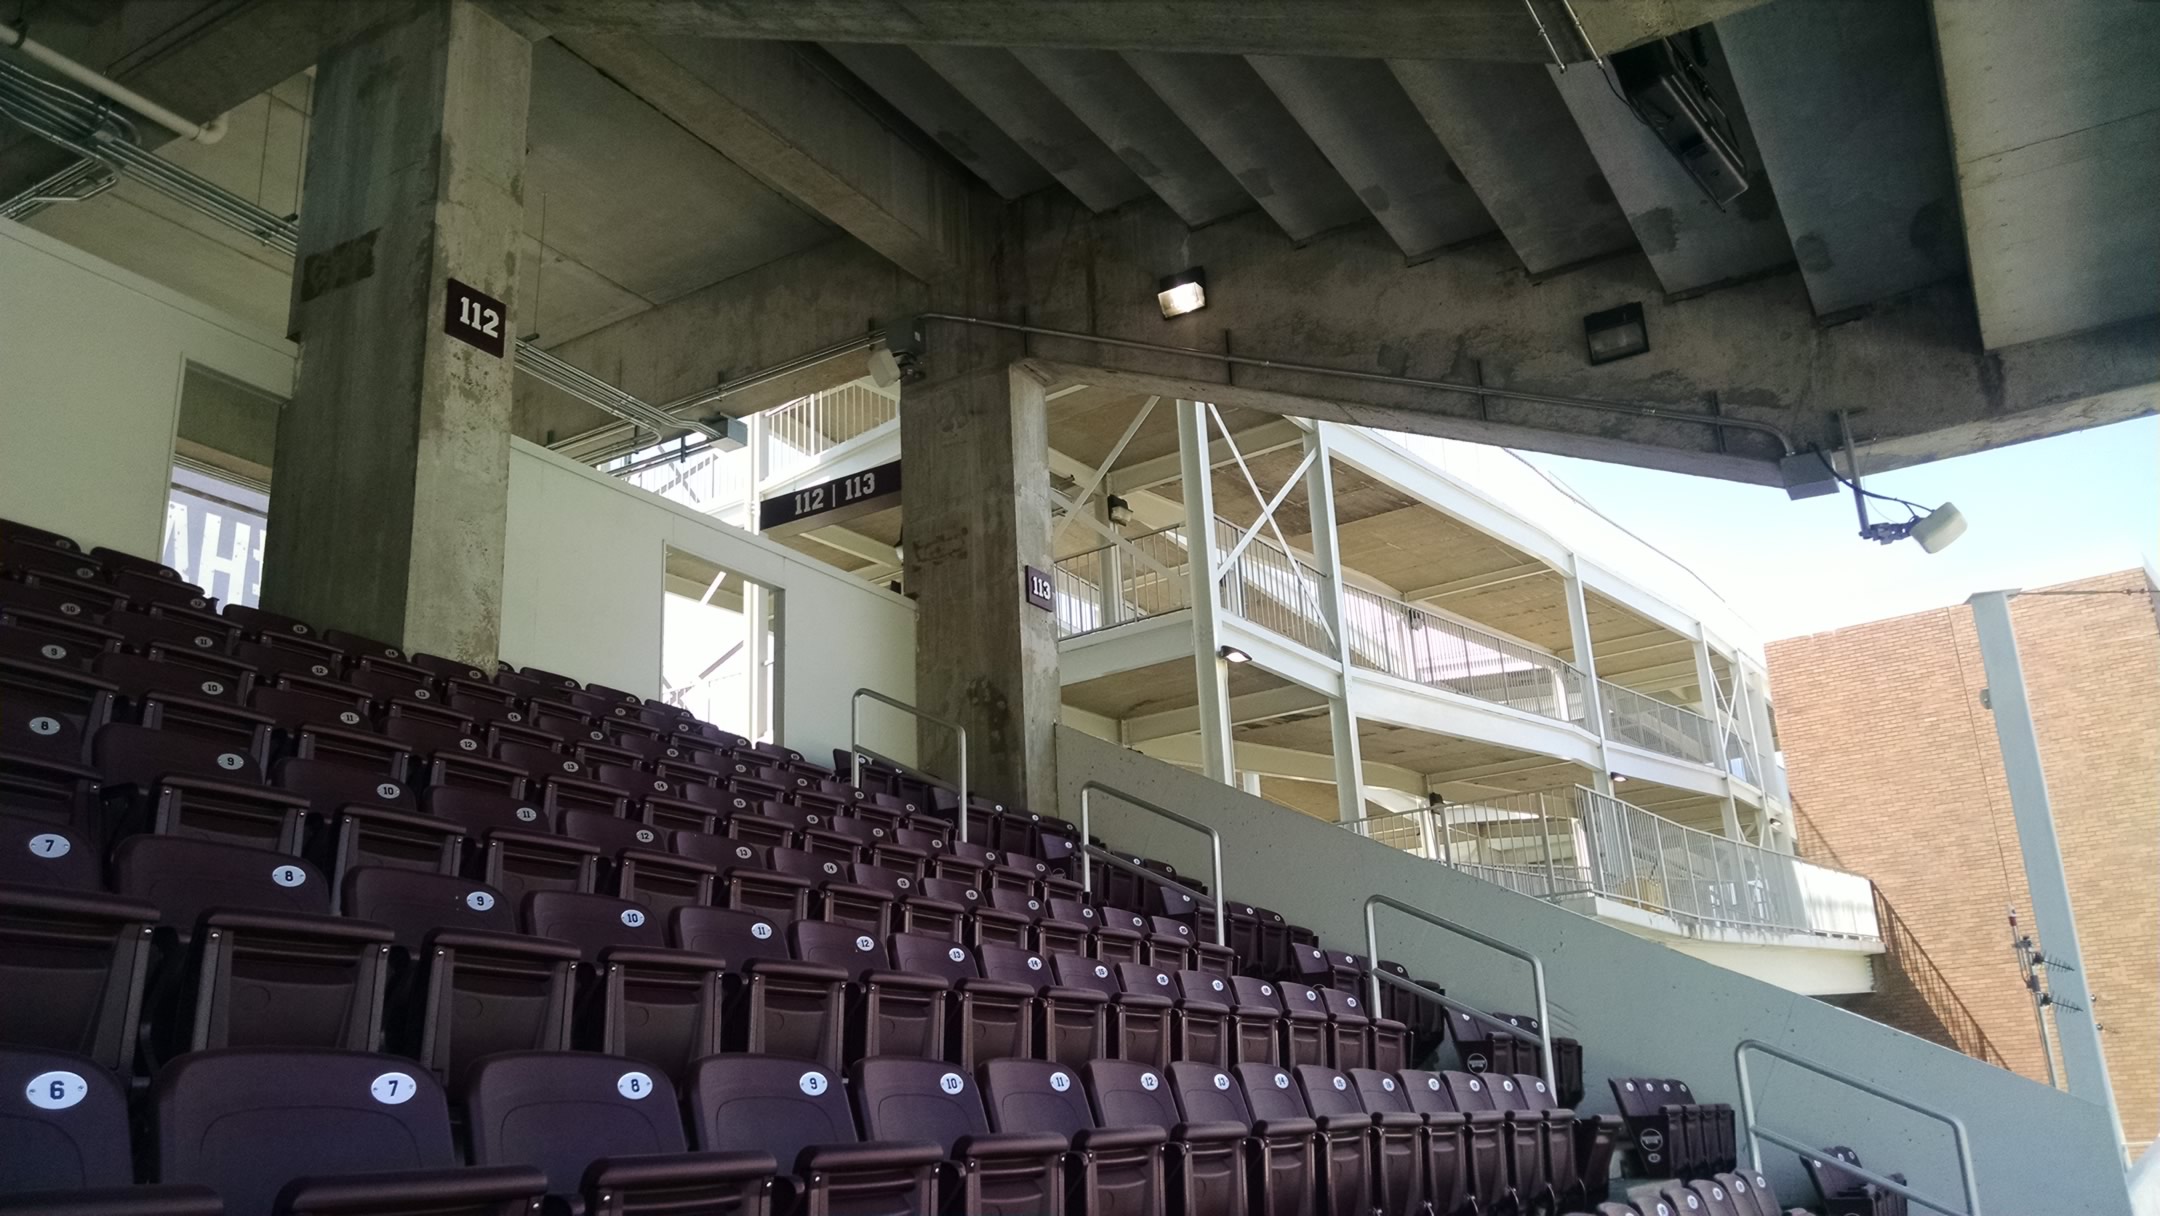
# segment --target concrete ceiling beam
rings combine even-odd
[[[1252,56],[1248,62],[1406,258],[1415,261],[1494,231],[1493,220],[1399,85],[1382,65],[1370,61],[1294,56]]]
[[[1002,48],[922,45],[914,49],[948,84],[985,114],[1092,212],[1107,211],[1148,195],[1148,184],[1011,52]]]
[[[1124,58],[1294,242],[1302,242],[1365,218],[1367,212],[1310,139],[1244,58],[1225,55],[1177,55],[1154,52],[1126,52]]]
[[[1543,66],[1394,59],[1390,68],[1531,274],[1540,275],[1635,247],[1635,237],[1610,187]]]
[[[1104,0],[1066,0],[1016,5],[1008,0],[805,0],[784,4],[750,4],[708,0],[506,0],[554,31],[632,31],[660,36],[1027,47],[1379,57],[1391,55],[1549,62],[1552,55],[1529,8],[1513,3],[1432,3],[1428,0],[1345,0],[1317,5],[1309,0],[1176,0],[1139,6]],[[1610,51],[1689,28],[1752,6],[1763,0],[1577,0],[1584,32],[1597,49]],[[1579,55],[1570,38],[1555,32],[1564,53]]]
[[[827,42],[823,48],[1003,197],[1011,200],[1051,184],[1054,178],[1001,128],[906,46]]]
[[[967,183],[880,122],[805,56],[780,44],[578,35],[562,39],[567,48],[723,155],[922,280],[934,281],[956,272],[967,233]]]
[[[1253,200],[1216,159],[1206,145],[1119,55],[1106,51],[1021,48],[1014,55],[1187,224],[1198,226],[1250,208]]]

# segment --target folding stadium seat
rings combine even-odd
[[[600,855],[599,847],[553,834],[554,817],[532,802],[494,791],[458,787],[430,786],[423,791],[422,801],[429,814],[459,825],[471,845],[465,872],[502,892],[514,905],[534,891],[553,890],[590,893],[597,889]]]
[[[946,1158],[942,1148],[913,1133],[905,1141],[860,1141],[841,1076],[818,1063],[772,1056],[726,1054],[697,1062],[686,1090],[694,1140],[701,1150],[735,1153],[761,1153],[772,1159],[797,1196],[801,1212],[893,1216],[933,1216],[938,1200],[934,1168]]]
[[[382,865],[453,875],[460,869],[464,850],[464,829],[454,822],[420,813],[417,791],[381,773],[320,760],[291,758],[276,763],[273,782],[276,787],[306,800],[315,823],[324,824],[311,851],[323,865],[334,887],[353,866]]]
[[[1733,1118],[1730,1106],[1697,1103],[1686,1082],[1668,1078],[1614,1078],[1608,1078],[1629,1138],[1632,1172],[1644,1176],[1674,1176],[1691,1179],[1730,1169],[1734,1162]]]
[[[1260,1064],[1241,1064],[1231,1070],[1241,1087],[1257,1133],[1263,1124],[1272,1129],[1298,1126],[1304,1120],[1313,1129],[1317,1183],[1315,1188],[1321,1216],[1367,1216],[1374,1208],[1375,1164],[1372,1117],[1361,1110],[1353,1117],[1318,1115],[1308,1107],[1303,1093],[1288,1070]]]
[[[789,941],[796,959],[841,968],[848,976],[844,1059],[851,1060],[874,1056],[941,1058],[945,1044],[946,981],[938,976],[906,973],[896,969],[886,945],[871,935],[849,926],[813,921],[799,921],[789,927]]]
[[[1581,1042],[1571,1037],[1552,1035],[1550,1041],[1554,1057],[1553,1063],[1558,1105],[1571,1108],[1579,1105],[1584,1095]],[[1517,1039],[1518,1058],[1516,1072],[1542,1072],[1535,1042]],[[1538,1019],[1531,1015],[1496,1012],[1496,1017],[1535,1036],[1543,1028]],[[1526,1048],[1529,1054],[1527,1060],[1521,1057]]]
[[[826,882],[821,890],[821,919],[857,927],[882,935],[899,927],[901,904],[918,893],[918,881],[907,874],[868,864],[841,865],[841,877]],[[825,865],[840,865],[828,860]]]
[[[894,967],[903,972],[937,976],[947,982],[951,994],[945,1017],[947,1032],[941,1056],[970,1071],[984,1059],[1034,1056],[1035,987],[1030,984],[984,978],[979,958],[969,948],[953,941],[900,932],[889,939],[888,946]]]
[[[1458,1104],[1455,1091],[1448,1083],[1449,1074],[1405,1069],[1399,1075],[1411,1108],[1425,1118],[1430,1129],[1452,1128],[1457,1136],[1461,1166],[1460,1176],[1470,1197],[1485,1210],[1514,1201],[1506,1150],[1506,1132],[1500,1114],[1481,1104],[1467,1109]]]
[[[1573,1179],[1579,1186],[1582,1206],[1602,1200],[1608,1191],[1612,1155],[1624,1132],[1624,1123],[1615,1115],[1586,1116],[1563,1104],[1541,1076],[1525,1074],[1514,1076],[1515,1090],[1500,1090],[1504,1102],[1510,1093],[1517,1094],[1528,1109],[1545,1111],[1556,1127],[1565,1130],[1570,1141],[1563,1146],[1556,1140],[1547,1162],[1554,1177],[1564,1180]]]
[[[1472,1196],[1465,1153],[1466,1138],[1464,1117],[1457,1113],[1419,1111],[1411,1101],[1406,1081],[1388,1072],[1370,1069],[1349,1070],[1350,1089],[1361,1107],[1375,1115],[1383,1152],[1388,1151],[1395,1133],[1391,1130],[1402,1116],[1421,1124],[1422,1198],[1436,1216],[1447,1216],[1470,1209]]]
[[[321,640],[327,644],[336,647],[357,661],[362,658],[404,666],[409,666],[406,654],[399,648],[388,643],[345,631],[330,629],[322,633]]]
[[[117,722],[101,728],[93,742],[95,765],[104,778],[102,793],[114,835],[145,831],[256,845],[289,853],[298,853],[304,838],[308,805],[304,798],[263,787],[261,752],[206,738]]]
[[[1233,1063],[1279,1064],[1283,1061],[1285,1018],[1279,987],[1270,981],[1248,976],[1236,976],[1229,981],[1232,994],[1231,1011],[1233,1030],[1230,1044]]]
[[[575,1038],[580,1048],[633,1056],[675,1075],[682,1075],[693,1060],[720,1050],[722,1039],[722,978],[725,960],[670,947],[664,925],[642,905],[603,895],[541,890],[524,896],[520,919],[526,932],[576,946],[593,972],[583,980]]]
[[[47,618],[58,618],[77,625],[100,625],[114,602],[110,588],[100,589],[63,577],[35,577],[34,581],[13,577],[0,577],[0,611],[20,611]],[[0,569],[7,574],[19,573],[15,569],[6,567],[5,549],[0,549]]]
[[[0,752],[0,814],[64,829],[98,853],[97,845],[104,839],[103,815],[98,792],[99,773],[79,764],[58,763]]]
[[[80,545],[63,534],[47,530],[22,522],[0,518],[0,542],[25,540],[69,552],[80,553]]]
[[[113,1216],[218,1216],[222,1207],[216,1195],[202,1186],[134,1186],[126,1091],[108,1070],[79,1055],[24,1048],[0,1048],[0,1092],[10,1096],[0,1115],[0,1209],[50,1212],[97,1213]]]
[[[1905,1197],[1878,1184],[1869,1182],[1841,1166],[1859,1166],[1864,1165],[1851,1147],[1839,1145],[1825,1148],[1819,1155],[1802,1156],[1802,1161],[1828,1216],[1905,1216],[1910,1204]],[[1886,1177],[1900,1183],[1905,1182],[1905,1175],[1889,1172]],[[1757,1187],[1766,1186],[1757,1175]]]
[[[238,629],[229,622],[208,613],[165,604],[151,603],[139,611],[132,602],[126,611],[108,611],[104,623],[106,627],[121,634],[131,648],[141,649],[156,644],[205,655],[231,656],[239,635]]]
[[[516,670],[516,675],[556,690],[578,691],[583,687],[580,683],[566,676],[533,667],[524,667]],[[501,679],[504,673],[498,671],[497,678]]]
[[[1483,1166],[1489,1143],[1498,1143],[1498,1154],[1504,1162],[1506,1185],[1521,1207],[1555,1211],[1564,1181],[1551,1177],[1547,1165],[1552,1131],[1543,1113],[1505,1107],[1496,1097],[1495,1090],[1503,1081],[1512,1087],[1513,1079],[1502,1074],[1474,1074],[1445,1070],[1438,1077],[1454,1108],[1465,1115],[1474,1169]],[[1476,1183],[1481,1201],[1490,1195],[1482,1174]]]
[[[142,901],[90,892],[10,884],[0,885],[0,991],[11,995],[0,1001],[0,1043],[85,1054],[106,1070],[126,1069],[133,1059],[157,908]]]
[[[530,718],[526,725],[530,730],[544,734],[563,744],[596,741],[603,736],[589,717],[574,706],[536,696],[528,703]]]
[[[1525,1075],[1489,1075],[1483,1078],[1492,1104],[1517,1130],[1518,1137],[1535,1134],[1540,1155],[1539,1172],[1560,1205],[1581,1206],[1584,1192],[1576,1155],[1576,1120],[1572,1111],[1559,1108],[1551,1099],[1548,1085],[1542,1078]],[[1532,1102],[1533,1093],[1541,1100]]]
[[[951,1167],[943,1182],[940,1210],[955,1216],[1028,1216],[1063,1212],[1062,1159],[1069,1145],[1065,1137],[1044,1133],[992,1133],[979,1091],[966,1070],[936,1060],[870,1059],[859,1062],[850,1072],[850,1083],[863,1133],[873,1140],[926,1140],[941,1148]]]
[[[976,944],[999,944],[1026,948],[1036,943],[1036,927],[1047,910],[1043,901],[1034,895],[994,887],[986,889],[967,887],[978,892],[969,928]]]
[[[516,726],[526,720],[513,691],[488,682],[449,678],[444,680],[441,702],[445,708],[473,719],[477,727],[498,724]]]
[[[1063,954],[1049,956],[1057,982],[1063,988],[1092,989],[1109,999],[1108,1057],[1142,1061],[1161,1067],[1168,1065],[1172,1034],[1173,1008],[1168,996],[1156,991],[1128,990],[1122,986],[1113,964]]]
[[[297,640],[311,647],[326,647],[312,627],[297,619],[236,603],[226,603],[220,610],[220,615],[239,628],[247,635],[267,640],[272,637]]]
[[[1282,1059],[1288,1065],[1325,1064],[1329,1058],[1333,1028],[1318,990],[1291,980],[1279,984],[1284,1012]]]
[[[785,922],[809,917],[815,884],[811,879],[773,867],[772,853],[785,852],[723,837],[719,838],[738,859],[734,865],[722,863],[720,881],[725,890],[727,907],[769,915]]]
[[[1351,1069],[1373,1066],[1371,1054],[1372,1021],[1365,1015],[1363,1002],[1353,993],[1331,989],[1307,990],[1317,996],[1328,1018],[1327,1053],[1330,1066],[1346,1072]]]
[[[1046,900],[1047,915],[1035,924],[1035,948],[1047,954],[1064,953],[1083,955],[1092,954],[1094,933],[1100,926],[1100,919],[1095,909],[1078,899],[1053,895]]]
[[[1780,1201],[1770,1181],[1761,1171],[1749,1168],[1715,1176],[1737,1196],[1735,1205],[1744,1216],[1802,1216],[1803,1209],[1785,1207]],[[1903,1212],[1906,1200],[1901,1196],[1895,1196]]]
[[[978,960],[986,978],[1031,987],[1037,999],[1033,1038],[1034,1055],[1074,1067],[1111,1054],[1114,1034],[1109,994],[1100,988],[1067,986],[1057,983],[1054,964],[1045,956],[1008,946],[992,944],[978,947]]]
[[[92,758],[91,737],[112,718],[117,688],[111,682],[44,664],[0,659],[0,750],[66,764],[81,764]]]
[[[535,796],[543,808],[559,817],[561,813],[571,810],[584,810],[615,817],[627,817],[631,801],[629,796],[618,790],[571,776],[558,775],[545,778]]]
[[[243,638],[233,646],[232,659],[255,668],[261,681],[268,682],[286,676],[342,684],[343,658],[338,654],[277,638],[266,641],[253,641]]]
[[[1462,1009],[1451,1009],[1448,1016],[1449,1032],[1454,1041],[1461,1070],[1473,1073],[1495,1072],[1499,1073],[1542,1072],[1537,1042],[1532,1038],[1514,1034],[1481,1021]]]
[[[575,966],[581,955],[573,945],[518,934],[516,912],[499,891],[460,877],[370,866],[347,873],[340,894],[347,914],[389,927],[402,954],[392,980],[386,1028],[389,1043],[441,1077],[453,1077],[465,1064],[499,1051],[567,1049],[571,1046]]]
[[[979,950],[986,944],[974,930],[974,919],[981,914],[982,893],[978,890],[950,880],[920,878],[913,893],[900,903],[898,927],[901,931],[922,934],[952,941],[972,944]]]
[[[980,1074],[991,1126],[1000,1133],[1045,1133],[1065,1139],[1074,1154],[1067,1174],[1066,1211],[1073,1216],[1155,1216],[1166,1211],[1164,1165],[1167,1129],[1155,1126],[1104,1127],[1096,1118],[1075,1072],[1055,1061],[992,1060],[981,1066]]]
[[[621,899],[642,904],[662,919],[675,908],[708,904],[714,889],[716,870],[711,864],[667,852],[667,830],[624,819],[576,810],[563,812],[557,823],[561,835],[599,847],[607,875],[602,885]]]
[[[166,1065],[154,1079],[149,1099],[155,1131],[157,1175],[165,1181],[207,1186],[218,1192],[231,1216],[264,1216],[268,1214],[426,1212],[434,1216],[524,1216],[545,1189],[545,1177],[530,1167],[459,1167],[444,1093],[430,1076],[404,1059],[371,1053],[259,1048],[193,1052]]]
[[[1119,985],[1125,994],[1121,1008],[1132,1005],[1134,996],[1144,994],[1167,1001],[1170,1014],[1159,1067],[1166,1067],[1170,1060],[1191,1059],[1218,1064],[1226,1063],[1226,1039],[1229,1031],[1227,1007],[1220,1002],[1206,997],[1187,1000],[1169,972],[1156,967],[1127,963],[1113,968]]]
[[[98,656],[92,669],[96,675],[115,684],[138,714],[144,698],[154,694],[237,707],[244,705],[257,675],[251,667],[235,662],[220,661],[198,665],[172,653],[168,647],[154,644],[142,655],[112,651]]]
[[[1082,1075],[1095,1118],[1103,1127],[1151,1127],[1166,1130],[1165,1160],[1166,1212],[1181,1216],[1246,1216],[1249,1206],[1244,1144],[1251,1131],[1248,1123],[1231,1120],[1191,1121],[1183,1118],[1165,1073],[1148,1065],[1129,1061],[1095,1060],[1082,1067]]]
[[[729,1028],[729,1049],[818,1061],[837,1068],[843,1048],[847,972],[839,967],[795,959],[789,944],[789,924],[756,914],[731,909],[681,908],[670,917],[670,938],[684,948],[715,954],[729,961],[726,1024]]]
[[[1143,929],[1145,919],[1134,913],[1112,905],[1105,904],[1097,909],[1090,944],[1093,957],[1110,962],[1143,962],[1146,956],[1146,934]]]
[[[1428,1142],[1423,1119],[1408,1110],[1374,1111],[1366,1105],[1344,1070],[1303,1064],[1292,1070],[1311,1114],[1324,1125],[1354,1126],[1362,1116],[1371,1129],[1370,1162],[1375,1205],[1383,1212],[1414,1212],[1426,1195],[1425,1166]]]
[[[41,617],[8,606],[0,601],[0,660],[60,669],[75,674],[88,674],[98,655],[119,649],[122,643],[120,635],[96,625]],[[0,589],[12,585],[0,579]]]
[[[45,887],[94,893],[102,890],[101,867],[97,852],[80,837],[61,824],[0,812],[0,882],[31,887]]]
[[[303,729],[314,728],[345,732],[371,731],[371,701],[364,692],[331,680],[281,673],[268,685],[258,683],[249,695],[248,707],[271,718],[285,739],[296,739]]]
[[[136,568],[118,567],[107,560],[108,580],[136,606],[158,606],[187,610],[202,614],[214,614],[217,607],[204,588],[186,582],[168,568],[160,567],[158,574],[150,574]]]
[[[474,1165],[535,1167],[547,1176],[548,1210],[576,1216],[633,1211],[690,1211],[754,1216],[765,1208],[764,1192],[775,1171],[775,1162],[763,1152],[689,1153],[675,1089],[664,1074],[650,1073],[641,1061],[588,1053],[521,1051],[491,1056],[473,1067],[461,1087]]]
[[[319,873],[299,858],[220,842],[164,836],[135,836],[122,841],[113,856],[113,884],[122,894],[142,900],[161,910],[160,940],[170,942],[155,970],[149,999],[153,1058],[169,1058],[181,1052],[228,1046],[295,1045],[373,1051],[379,1044],[392,933],[387,927],[332,915],[332,892]]]

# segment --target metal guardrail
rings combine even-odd
[[[1059,559],[1052,570],[1058,634],[1064,640],[1190,607],[1190,581],[1187,575],[1188,554],[1182,527],[1174,525],[1124,539],[1123,543],[1102,545]]]
[[[1211,859],[1211,896],[1216,908],[1214,919],[1216,944],[1227,946],[1228,900],[1223,888],[1221,835],[1211,826],[1100,781],[1090,779],[1079,792],[1082,874],[1083,889],[1093,895],[1093,853],[1098,851],[1086,846],[1092,835],[1092,793],[1100,791],[1130,806],[1205,835],[1209,840]],[[1129,870],[1136,870],[1160,881],[1165,877],[1115,858],[1116,863]],[[1197,896],[1201,894],[1179,884],[1179,888]]]
[[[1748,1136],[1751,1162],[1756,1170],[1763,1168],[1761,1143],[1765,1140],[1819,1163],[1826,1161],[1820,1149],[1759,1125],[1747,1060],[1749,1052],[1761,1053],[1940,1122],[1950,1128],[1960,1168],[1965,1207],[1953,1207],[1908,1185],[1856,1165],[1840,1161],[1831,1162],[1835,1167],[1900,1195],[1912,1202],[1949,1216],[1982,1216],[1975,1169],[1965,1125],[1955,1116],[1877,1086],[1819,1062],[1754,1039],[1746,1039],[1736,1046],[1734,1056],[1740,1099],[1739,1116]]]
[[[955,829],[957,840],[966,843],[969,802],[967,732],[960,723],[938,716],[869,688],[857,688],[850,698],[850,784],[859,787],[864,756],[860,734],[860,705],[866,698],[899,710],[919,719],[947,727],[957,734],[959,768],[957,821]]]
[[[1542,1077],[1554,1094],[1558,1092],[1551,1038],[1551,1024],[1543,966],[1538,956],[1441,916],[1384,895],[1369,895],[1364,905],[1367,951],[1371,982],[1369,994],[1375,1014],[1380,1009],[1382,978],[1408,987],[1430,1000],[1435,994],[1392,975],[1384,976],[1379,966],[1376,908],[1385,906],[1528,963],[1531,967],[1538,1031],[1529,1032],[1442,996],[1442,1003],[1517,1036],[1536,1040],[1540,1048]]]

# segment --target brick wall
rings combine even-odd
[[[2042,1080],[2047,1076],[2030,999],[2021,985],[2005,916],[2010,907],[2031,928],[2030,902],[1991,716],[1979,699],[1985,680],[1969,609],[1960,605],[1773,643],[1767,648],[1773,695],[1803,855],[1874,879],[1883,908],[1888,953],[1878,968],[1878,991],[1848,1003],[1858,1012]],[[2160,1134],[2160,623],[2144,572],[2133,569],[2046,589],[2140,594],[2020,596],[2012,612],[2080,939],[2126,1139],[2136,1149]]]

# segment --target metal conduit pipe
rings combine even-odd
[[[88,67],[27,36],[26,26],[0,25],[0,46],[14,47],[31,59],[164,127],[179,137],[206,144],[218,142],[227,131],[226,119],[223,114],[204,124],[197,124]]]
[[[1148,352],[1192,357],[1226,364],[1405,386],[1665,420],[1754,431],[1777,438],[1786,457],[1798,454],[1793,441],[1783,430],[1771,424],[1742,419],[1720,418],[1631,403],[1524,391],[1254,357],[946,313],[923,312],[921,318],[978,327],[1073,340]]]

